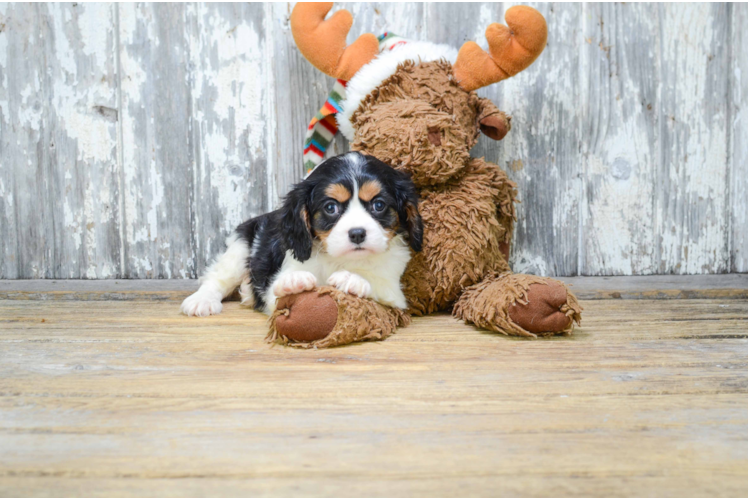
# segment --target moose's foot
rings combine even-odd
[[[340,291],[330,287],[322,287],[314,290],[287,296],[278,299],[276,310],[270,319],[270,328],[266,340],[270,342],[276,342],[297,347],[312,348],[320,348],[337,346],[365,340],[382,340],[393,334],[398,326],[406,326],[410,321],[410,317],[401,310],[385,306],[368,299],[363,299]]]
[[[463,293],[454,306],[453,314],[480,327],[508,335],[532,337],[562,334],[570,334],[575,323],[580,324],[582,309],[575,297],[562,282],[556,280],[527,275],[506,273],[495,273],[488,276],[481,282],[465,289]]]

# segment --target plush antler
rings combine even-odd
[[[509,27],[496,23],[490,25],[486,31],[490,54],[481,49],[475,42],[469,41],[462,45],[452,69],[455,77],[463,89],[470,91],[495,83],[515,75],[529,66],[541,53],[546,46],[547,36],[547,26],[544,17],[535,9],[525,6],[516,6],[506,10],[505,19]]]
[[[346,10],[337,11],[329,20],[323,19],[332,8],[333,2],[299,3],[293,9],[290,19],[291,29],[297,46],[306,59],[319,70],[330,76],[348,81],[363,66],[372,60],[378,52],[379,46],[376,36],[370,33],[362,35],[351,45],[346,48],[346,37],[351,28],[353,21],[352,15]]]

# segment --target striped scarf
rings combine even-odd
[[[306,133],[303,154],[304,166],[308,175],[324,158],[325,152],[333,140],[338,130],[335,114],[342,112],[341,103],[346,97],[346,81],[338,79],[335,84],[323,106],[310,122]],[[407,44],[407,40],[402,38],[391,32],[386,32],[378,38],[380,52],[388,51],[400,45]]]
[[[323,160],[325,152],[330,144],[333,140],[338,128],[335,118],[335,114],[342,111],[340,104],[345,98],[346,94],[345,89],[348,82],[338,79],[323,106],[311,121],[308,127],[305,139],[303,159],[305,167],[307,171],[307,175]]]

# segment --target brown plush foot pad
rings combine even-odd
[[[334,328],[337,322],[338,308],[334,299],[329,295],[321,295],[316,290],[279,298],[277,308],[288,311],[276,318],[276,330],[282,335],[294,341],[301,342],[310,342],[325,338]]]
[[[549,281],[548,284],[531,284],[525,294],[526,303],[514,302],[508,307],[508,314],[512,321],[529,332],[536,334],[541,334],[545,332],[558,332],[567,331],[571,326],[573,319],[560,310],[567,300],[567,291],[564,285],[555,281]]]
[[[479,327],[509,335],[531,337],[570,334],[575,323],[581,322],[581,309],[576,298],[563,283],[556,280],[527,275],[506,273],[495,273],[488,276],[480,283],[466,288],[453,309],[453,314]]]
[[[410,317],[403,311],[385,306],[373,301],[346,294],[330,287],[322,287],[316,290],[279,299],[275,313],[270,317],[267,341],[302,348],[327,348],[361,341],[382,340],[395,333],[397,327],[409,325]]]

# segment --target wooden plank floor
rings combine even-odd
[[[387,341],[313,352],[263,344],[265,317],[228,302],[222,316],[200,319],[180,317],[176,300],[83,301],[67,300],[0,300],[0,496],[126,495],[371,496],[748,496],[748,301],[740,298],[665,300],[586,300],[584,325],[573,336],[536,341],[503,337],[466,326],[445,315],[422,318]]]

